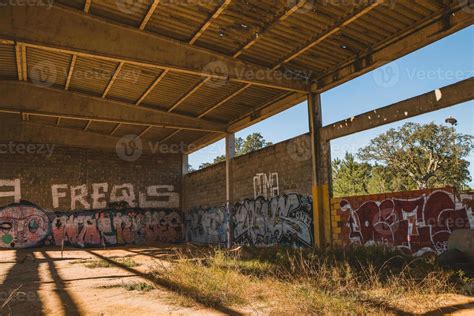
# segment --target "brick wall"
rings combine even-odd
[[[427,252],[441,253],[446,250],[449,237],[453,231],[460,229],[474,229],[474,220],[473,207],[474,194],[458,194],[451,187],[442,189],[435,189],[338,198],[332,199],[332,234],[333,244],[337,246],[382,244],[399,248],[407,253],[420,255]]]
[[[135,195],[135,202],[139,207],[139,193],[147,194],[147,187],[155,185],[169,185],[173,187],[172,192],[181,193],[181,156],[160,154],[152,155],[142,155],[137,161],[127,162],[119,159],[115,152],[75,148],[55,147],[51,155],[46,153],[30,154],[0,154],[0,179],[4,185],[0,187],[0,196],[14,189],[10,186],[6,186],[5,180],[11,180],[18,179],[21,184],[21,199],[31,202],[45,209],[66,210],[71,210],[71,187],[85,185],[89,195],[84,199],[92,206],[92,183],[108,183],[108,191],[104,200],[109,201],[110,194],[114,186],[119,186],[125,184],[132,184]],[[63,188],[58,190],[67,196],[58,199],[59,203],[57,208],[53,208],[52,185],[67,185],[67,189]],[[14,202],[14,197],[10,196],[0,197],[0,206],[9,204]],[[76,203],[76,209],[86,209],[80,203]],[[158,191],[168,191],[170,188],[162,188]],[[165,197],[160,197],[156,199],[165,199]],[[105,191],[102,187],[101,192]]]

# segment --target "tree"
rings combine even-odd
[[[236,139],[236,152],[237,156],[244,155],[249,153],[263,148],[269,146],[273,145],[272,144],[271,142],[267,142],[260,133],[255,133],[248,135],[245,140],[245,141],[240,138]]]
[[[213,162],[208,163],[210,162],[202,163],[199,167],[199,169],[203,169],[218,163],[222,162],[226,160],[225,155],[221,155],[215,158],[214,158]]]
[[[244,155],[249,153],[263,148],[272,145],[272,143],[266,141],[260,133],[254,133],[249,135],[244,139],[240,137],[236,138],[235,142],[236,156]],[[200,165],[199,170],[221,162],[225,161],[226,159],[225,155],[220,155],[214,159],[212,163],[204,163]]]
[[[189,173],[192,172],[196,171],[192,165],[188,163],[187,166],[187,170]]]
[[[371,167],[371,173],[369,181],[367,185],[368,190],[370,194],[374,194],[390,192],[398,192],[403,191],[412,190],[416,188],[416,186],[410,178],[399,176],[401,175],[393,174],[387,167],[380,165],[376,164]]]
[[[407,178],[411,180],[400,185],[408,185],[408,189],[421,189],[448,186],[453,186],[459,189],[467,188],[467,183],[471,180],[468,169],[470,163],[465,159],[474,148],[474,136],[457,133],[454,128],[433,123],[427,124],[407,123],[397,129],[392,129],[371,140],[370,144],[359,151],[358,156],[362,161],[379,163],[394,177],[400,179]]]
[[[335,196],[341,196],[360,195],[369,194],[367,184],[369,180],[371,171],[371,166],[367,163],[361,163],[356,161],[354,155],[346,152],[344,159],[335,159],[332,164],[333,176],[333,192]]]

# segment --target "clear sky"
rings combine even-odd
[[[322,94],[323,125],[324,125],[425,93],[474,76],[474,25],[442,40],[342,85]],[[342,157],[346,151],[354,153],[360,148],[368,144],[371,139],[391,128],[400,126],[407,121],[423,123],[434,122],[442,125],[447,117],[452,116],[458,120],[457,130],[462,133],[474,135],[474,101],[469,102],[438,111],[338,139],[331,142],[332,158]],[[243,130],[237,133],[235,137],[244,137],[255,132],[260,132],[266,140],[276,143],[308,132],[308,123],[307,104],[304,102],[288,110]],[[210,162],[217,156],[225,153],[224,141],[220,141],[189,156],[189,162],[196,170],[202,162]],[[469,158],[471,165],[470,170],[474,179],[474,151]],[[470,186],[474,187],[474,180]]]

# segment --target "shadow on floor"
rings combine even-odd
[[[85,250],[94,255],[98,258],[103,260],[115,266],[134,274],[147,280],[161,287],[173,292],[183,295],[187,296],[196,302],[200,304],[205,305],[206,301],[202,298],[200,298],[200,293],[196,293],[194,289],[184,287],[178,284],[173,283],[136,270],[132,268],[128,267],[109,258],[90,250]],[[228,307],[221,304],[216,304],[212,307],[218,311],[228,315],[243,315],[243,314],[233,309]]]
[[[55,266],[54,262],[63,260],[65,259],[52,259],[45,251],[37,252],[42,254],[44,259],[35,258],[33,249],[20,249],[15,251],[16,257],[15,264],[8,272],[4,281],[0,286],[0,291],[1,295],[0,302],[1,307],[14,289],[19,289],[6,306],[0,310],[0,314],[21,315],[41,315],[46,314],[46,309],[40,297],[40,288],[42,284],[51,283],[55,283],[56,286],[54,291],[61,302],[63,315],[80,315],[77,306],[65,288],[64,280],[61,279]],[[42,282],[40,275],[40,264],[47,263],[53,281],[49,282]],[[59,311],[52,311],[56,313]]]

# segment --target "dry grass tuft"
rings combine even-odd
[[[386,248],[373,247],[367,248],[340,249],[326,252],[285,248],[248,249],[244,248],[237,251],[231,251],[208,248],[176,251],[174,264],[154,266],[153,275],[158,283],[164,283],[175,290],[177,294],[173,301],[185,306],[191,306],[197,302],[210,307],[221,306],[244,306],[279,314],[303,313],[307,314],[390,313],[429,311],[440,307],[444,303],[432,298],[448,293],[459,293],[463,287],[472,280],[456,272],[445,271],[436,265],[434,258],[414,258]]]
[[[123,282],[119,284],[104,285],[97,288],[101,288],[105,289],[118,288],[123,288],[129,291],[146,292],[148,292],[156,288],[155,287],[155,286],[149,283],[145,282],[129,282],[125,283]]]
[[[101,268],[105,268],[114,267],[114,264],[108,261],[103,259],[97,260],[85,259],[81,259],[83,260],[78,260],[70,262],[70,264],[82,264],[86,267],[90,269]],[[124,266],[129,267],[135,267],[140,265],[136,262],[130,257],[111,257],[110,260]]]

